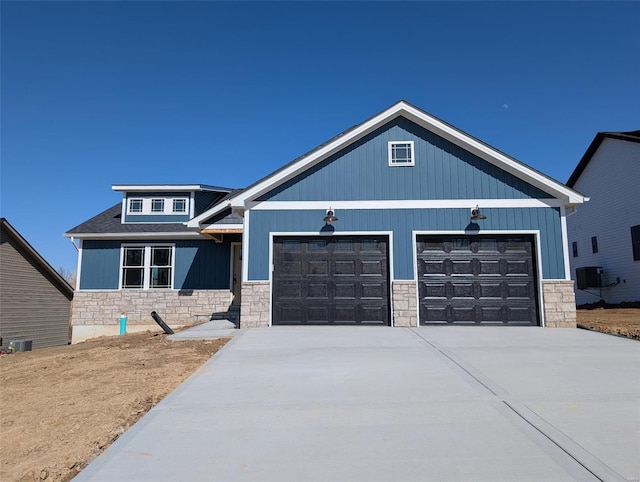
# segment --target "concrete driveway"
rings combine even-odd
[[[273,327],[242,332],[187,381],[152,410],[73,480],[82,481],[147,480],[231,481],[482,481],[640,480],[640,342],[577,329],[441,327],[409,328],[344,327]]]

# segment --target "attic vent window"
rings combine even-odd
[[[388,144],[388,160],[390,166],[411,166],[415,165],[414,152],[414,141],[390,141]]]

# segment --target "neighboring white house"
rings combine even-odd
[[[590,201],[580,207],[574,214],[567,217],[569,252],[572,277],[576,282],[576,301],[578,305],[597,302],[601,300],[611,304],[640,301],[640,131],[626,132],[604,132],[598,133],[567,182],[568,186],[589,197]]]

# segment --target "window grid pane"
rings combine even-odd
[[[153,212],[164,212],[164,199],[152,199],[151,210]]]
[[[406,164],[412,162],[412,153],[411,144],[407,143],[397,143],[392,145],[392,157],[391,162],[394,164]]]
[[[129,202],[129,212],[134,213],[141,213],[143,210],[143,203],[142,199],[130,199]]]
[[[173,212],[176,213],[186,212],[186,200],[182,199],[174,199],[173,202]]]
[[[143,266],[144,262],[144,248],[134,247],[136,248],[125,248],[124,259],[124,266]]]

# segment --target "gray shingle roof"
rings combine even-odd
[[[65,235],[83,234],[92,233],[98,234],[139,233],[163,233],[172,232],[179,233],[194,233],[181,223],[139,223],[121,224],[122,204],[119,203],[97,215],[83,223],[69,230]]]

